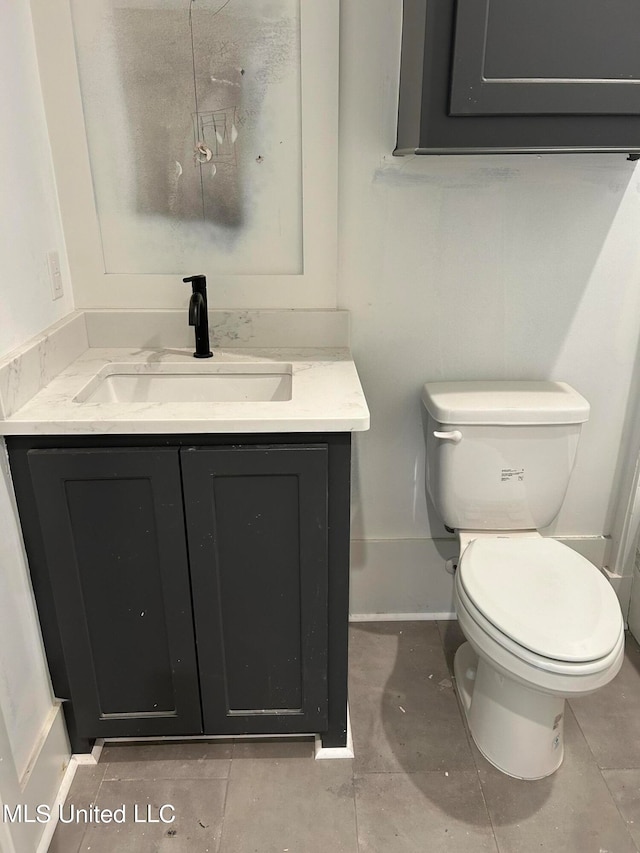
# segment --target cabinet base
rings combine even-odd
[[[344,746],[325,746],[321,735],[315,735],[315,759],[354,758],[354,752],[349,711],[347,703],[346,726],[346,742]]]
[[[111,743],[138,743],[151,742],[155,743],[189,741],[234,740],[278,739],[284,740],[314,737],[314,756],[315,760],[354,758],[354,753],[349,711],[347,704],[346,721],[346,742],[344,746],[324,746],[321,734],[294,734],[238,735],[232,736],[224,735],[165,736],[148,738],[132,737],[98,738],[94,741],[82,741],[77,745],[81,747],[74,750],[74,758],[78,764],[97,764],[104,745]],[[85,750],[81,748],[85,744],[91,744],[92,748]]]

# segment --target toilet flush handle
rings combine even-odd
[[[451,431],[434,431],[433,436],[439,439],[449,440],[455,443],[459,443],[462,439],[462,435],[461,431],[457,430]]]

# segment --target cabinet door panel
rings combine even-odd
[[[326,446],[246,448],[188,448],[181,452],[205,732],[251,733],[318,731],[327,725],[327,475],[328,455]]]
[[[176,448],[146,449],[30,450],[28,457],[69,677],[70,690],[80,734],[87,737],[129,735],[193,734],[202,731],[178,456]]]
[[[505,0],[458,0],[454,38],[450,115],[466,116],[497,115],[637,115],[640,111],[640,52],[637,45],[640,28],[640,4],[635,0],[616,0],[607,4],[599,0]]]

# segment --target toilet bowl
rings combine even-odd
[[[566,546],[535,534],[509,535],[473,534],[461,533],[461,556],[455,578],[454,597],[456,613],[467,642],[455,653],[454,670],[459,697],[474,741],[485,757],[503,772],[521,779],[537,779],[551,774],[561,765],[564,752],[563,727],[565,698],[591,693],[608,683],[619,671],[624,655],[624,628],[618,600],[609,583],[593,564]]]
[[[607,579],[593,564],[572,549],[537,532],[554,521],[564,500],[575,460],[580,431],[589,414],[589,404],[579,393],[563,382],[477,381],[426,383],[421,397],[426,410],[426,482],[428,494],[446,526],[457,533],[461,546],[454,586],[454,608],[467,641],[457,651],[454,663],[456,687],[469,730],[478,748],[491,763],[510,776],[530,780],[548,776],[561,765],[564,752],[563,732],[565,699],[593,692],[607,684],[621,668],[624,651],[624,625],[617,597]]]

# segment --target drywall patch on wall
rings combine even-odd
[[[299,274],[302,270],[300,47],[300,0],[175,0],[139,3],[128,0],[74,0],[72,5],[80,82],[106,271],[110,273],[177,273],[188,267],[215,267],[218,273]]]

